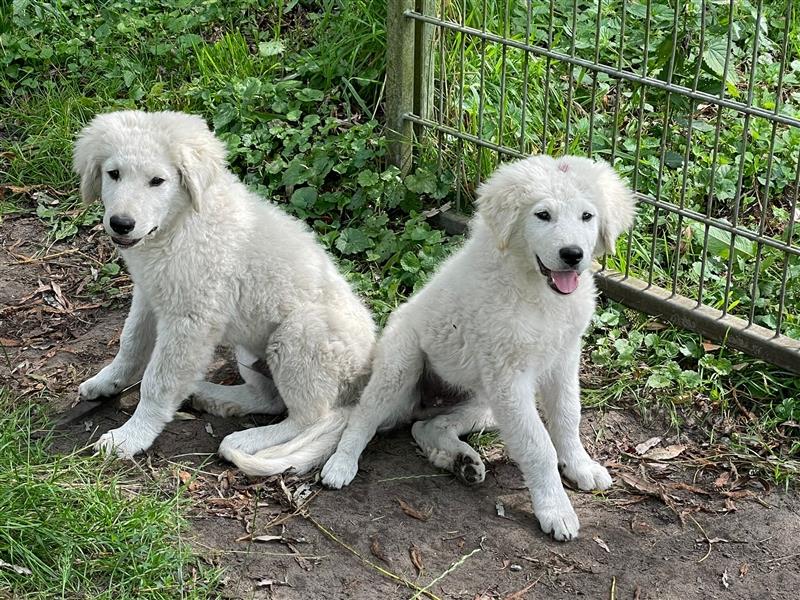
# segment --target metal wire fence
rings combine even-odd
[[[627,179],[641,203],[636,225],[597,274],[598,286],[610,297],[800,373],[800,208],[797,200],[800,181],[800,111],[795,103],[800,97],[800,22],[792,1],[728,0],[549,0],[393,0],[389,2],[388,37],[387,121],[394,135],[393,158],[400,166],[428,169],[451,187],[458,212],[469,212],[475,188],[501,161],[536,153],[584,155],[606,159]]]

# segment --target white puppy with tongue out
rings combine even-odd
[[[370,380],[334,454],[322,470],[324,484],[338,489],[356,476],[359,455],[377,430],[413,419],[423,389],[436,389],[462,401],[446,412],[413,424],[412,435],[432,462],[470,484],[482,482],[486,471],[478,453],[458,437],[480,429],[499,428],[509,453],[522,470],[541,529],[561,541],[576,537],[580,525],[559,477],[559,469],[582,490],[606,489],[613,483],[605,468],[590,458],[579,439],[580,402],[578,378],[581,338],[594,310],[596,292],[589,267],[593,256],[614,252],[617,236],[632,224],[635,208],[632,195],[608,164],[577,157],[537,156],[501,166],[478,191],[478,208],[464,247],[445,262],[424,288],[392,314],[379,342]]]

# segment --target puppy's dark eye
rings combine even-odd
[[[582,219],[584,222],[588,222],[589,221],[595,216],[588,212],[584,212],[582,215]]]
[[[161,185],[164,181],[164,179],[159,177],[154,177],[150,180],[149,185],[152,187],[156,187]]]
[[[551,216],[549,212],[547,211],[541,211],[536,213],[535,214],[536,217],[543,221],[549,221],[551,220]]]
[[[119,171],[115,169],[113,170],[109,170],[107,173],[111,179],[115,181],[119,179]]]

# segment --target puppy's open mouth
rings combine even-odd
[[[136,245],[143,239],[149,236],[155,232],[158,228],[158,226],[155,226],[144,236],[135,239],[125,238],[114,236],[110,236],[112,240],[118,247],[123,248],[130,248]]]
[[[129,248],[137,244],[142,238],[131,239],[127,238],[122,238],[114,236],[111,236],[112,241],[119,247],[124,248]]]
[[[575,270],[561,271],[555,271],[548,269],[537,255],[536,257],[540,271],[547,279],[549,286],[558,293],[564,295],[570,294],[577,289],[579,281],[579,274]]]

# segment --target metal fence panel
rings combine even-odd
[[[797,200],[800,183],[800,113],[793,102],[799,97],[800,39],[792,1],[736,0],[551,0],[547,2],[513,0],[391,0],[389,57],[403,53],[416,74],[406,80],[391,63],[386,95],[398,147],[414,153],[415,164],[452,180],[457,210],[469,212],[475,188],[501,161],[534,153],[587,155],[608,160],[629,182],[641,203],[637,223],[597,275],[599,286],[608,296],[800,373],[800,209]],[[408,38],[411,23],[416,35],[400,49],[391,41]],[[391,27],[400,27],[406,34],[392,38]]]

